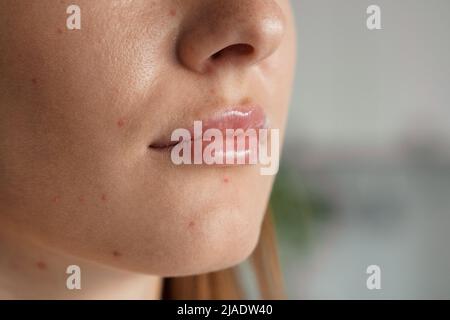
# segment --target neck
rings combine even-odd
[[[17,238],[0,229],[0,299],[90,299],[116,299],[120,300],[137,299],[160,299],[162,279],[158,277],[117,270],[106,266],[54,252],[47,248],[32,241]],[[80,279],[81,289],[68,289],[66,284],[68,278],[75,273],[66,274],[67,268],[72,265],[80,266]]]

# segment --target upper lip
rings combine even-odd
[[[194,121],[202,121],[203,132],[212,128],[220,130],[225,137],[226,129],[241,129],[245,130],[250,129],[261,129],[267,127],[267,117],[262,107],[256,104],[241,105],[224,108],[209,115],[203,119],[191,119],[191,121],[181,125],[152,142],[149,146],[152,149],[167,149],[177,145],[181,141],[171,141],[171,134],[175,129],[182,128],[189,130],[191,133],[191,138],[194,139],[193,130]]]

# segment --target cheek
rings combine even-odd
[[[132,50],[124,44],[119,45],[112,40],[109,48],[101,47],[95,39],[60,34],[55,30],[55,35],[47,41],[38,41],[31,36],[11,41],[11,50],[5,57],[6,65],[2,65],[1,92],[7,92],[0,99],[2,107],[1,132],[3,161],[7,167],[16,166],[19,172],[29,173],[38,180],[47,176],[59,179],[64,176],[70,176],[70,170],[77,170],[76,175],[83,175],[83,164],[91,164],[97,161],[107,164],[117,157],[130,140],[136,141],[134,118],[139,118],[134,114],[133,106],[143,95],[142,85],[150,85],[151,67],[142,57],[141,50]],[[123,57],[123,52],[135,52],[134,56],[130,55]],[[21,46],[21,42],[28,42],[27,46]]]

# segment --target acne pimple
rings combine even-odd
[[[223,178],[223,182],[225,183],[229,183],[230,179],[226,176]]]
[[[176,16],[177,12],[177,10],[175,9],[171,9],[169,13],[171,17],[172,15],[172,17]]]
[[[122,254],[116,250],[113,251],[113,256],[116,257],[120,257]]]
[[[193,228],[195,225],[195,221],[190,221],[188,225],[190,227],[188,228]]]
[[[63,32],[61,28],[58,28],[57,31],[58,34],[62,34]]]
[[[85,198],[82,196],[81,195],[78,199],[80,203],[84,203],[85,202]]]
[[[117,126],[120,128],[124,127],[125,123],[125,120],[123,119],[119,119],[117,122]]]
[[[45,270],[47,269],[47,265],[46,263],[42,261],[40,261],[36,262],[36,264],[37,268],[41,270]]]
[[[58,203],[60,200],[60,196],[56,196],[52,198],[52,202],[54,203]]]
[[[38,81],[37,80],[36,78],[32,78],[31,81],[34,85],[36,85]]]
[[[106,194],[102,194],[101,196],[101,200],[104,201],[108,200],[107,199]]]
[[[243,99],[242,104],[245,105],[251,103],[251,101],[252,101],[250,97],[247,97]]]

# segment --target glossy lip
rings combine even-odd
[[[258,105],[243,105],[226,108],[217,112],[208,118],[201,120],[202,122],[203,133],[209,129],[217,129],[221,131],[224,137],[226,137],[226,129],[232,129],[234,130],[241,129],[245,130],[250,129],[254,129],[256,130],[266,128],[268,127],[267,117],[262,107]],[[182,142],[174,141],[176,142],[170,140],[170,134],[168,134],[163,138],[159,139],[150,144],[149,148],[156,151],[170,151],[173,147]],[[178,128],[184,128],[190,131],[192,137],[191,141],[194,141],[193,125],[196,120],[192,120],[188,126],[181,126]]]

